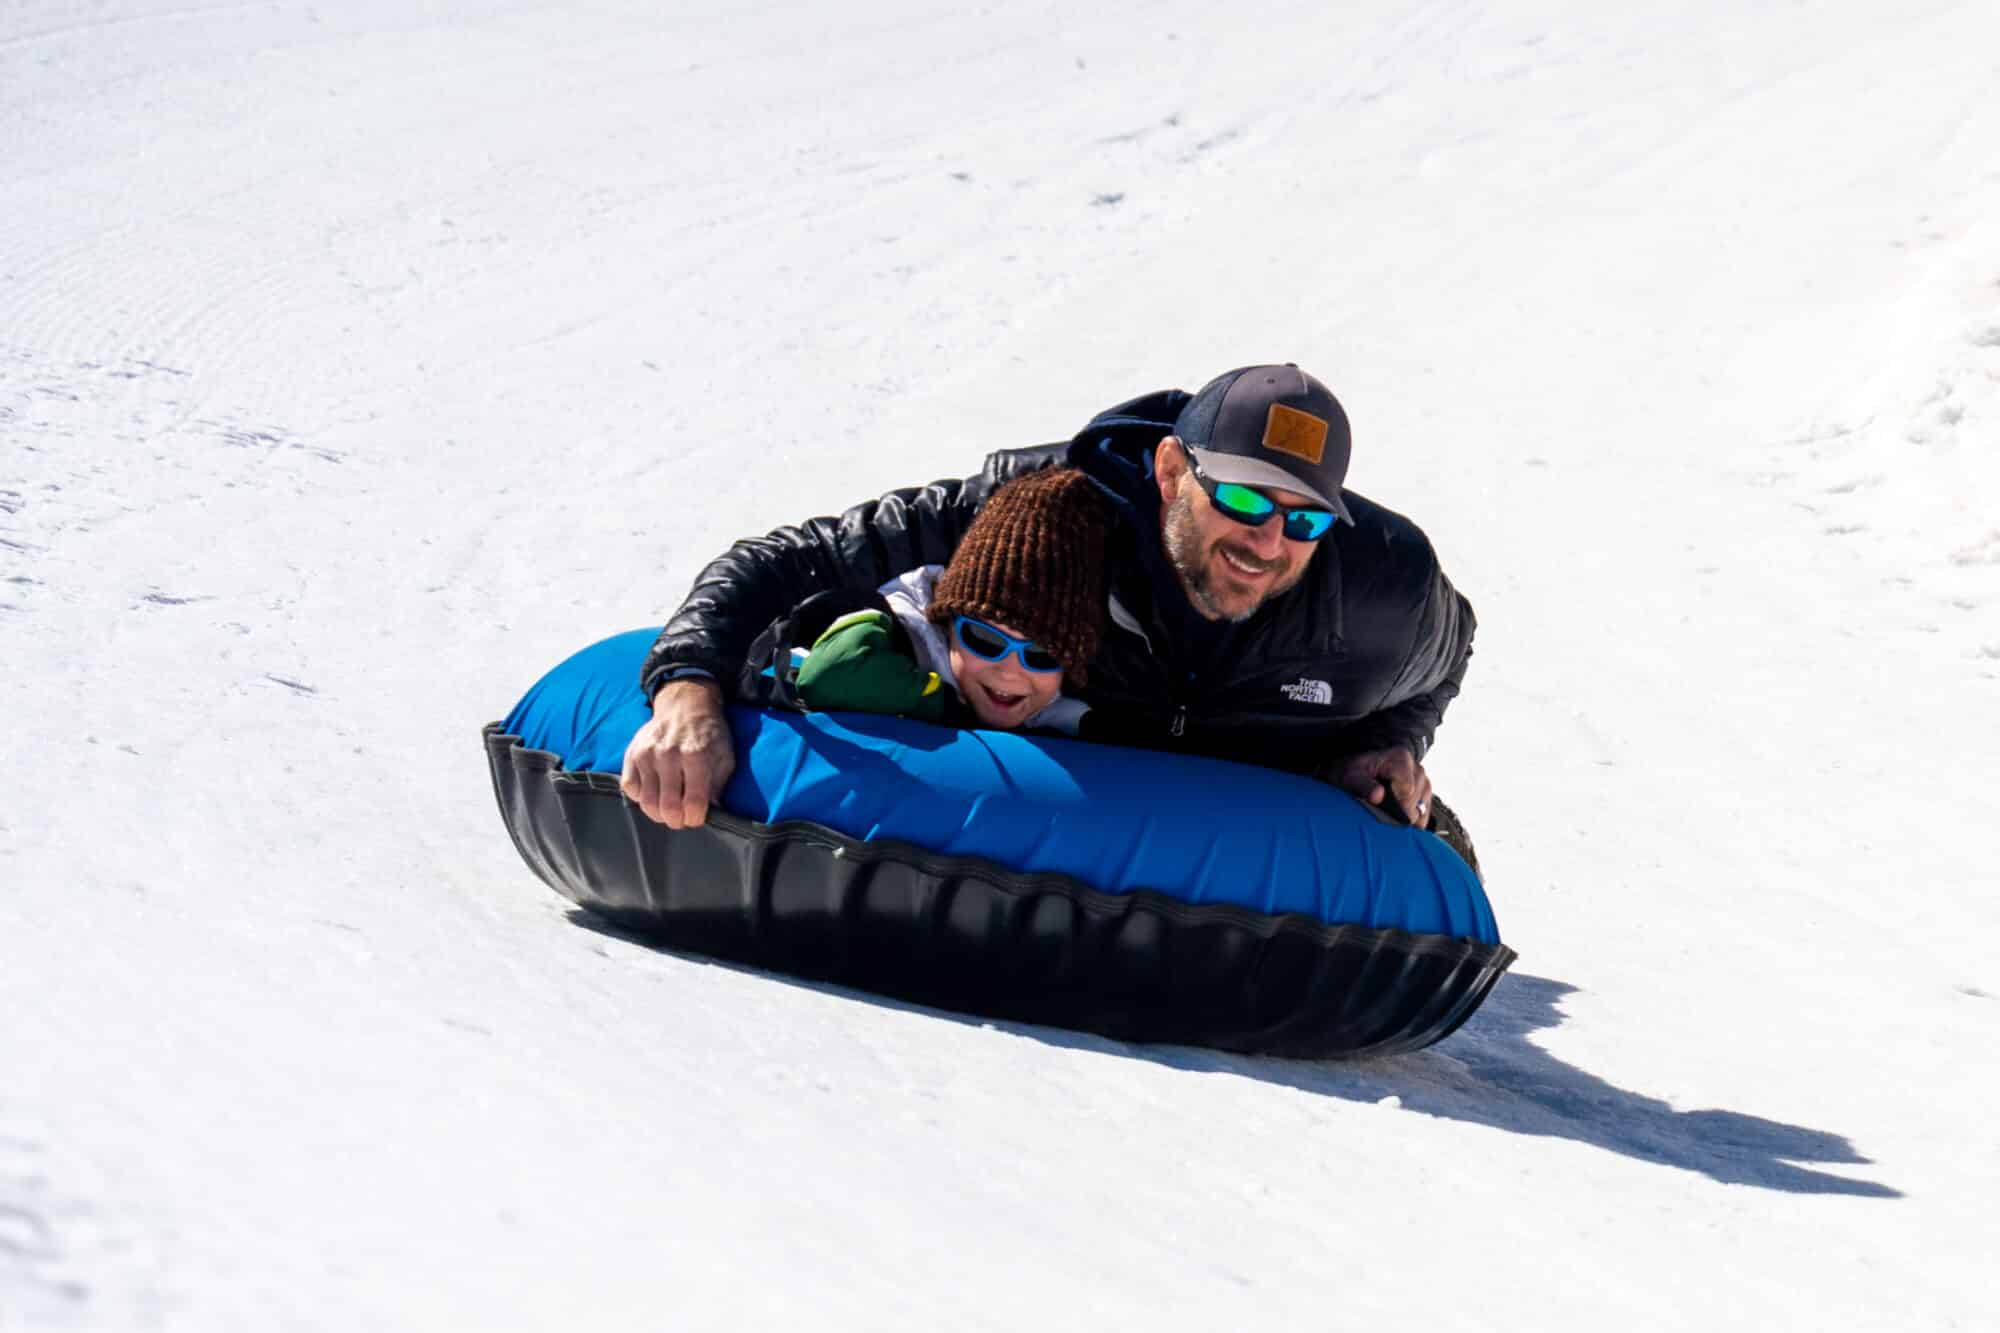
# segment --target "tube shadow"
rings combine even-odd
[[[1578,988],[1559,981],[1512,972],[1502,977],[1481,1009],[1445,1043],[1411,1054],[1370,1060],[1302,1061],[1181,1046],[1138,1045],[1059,1028],[969,1016],[831,983],[804,979],[675,949],[573,907],[567,918],[589,930],[693,961],[761,976],[776,982],[931,1016],[970,1026],[991,1027],[1055,1046],[1093,1051],[1194,1072],[1231,1074],[1319,1095],[1372,1104],[1393,1096],[1408,1110],[1519,1134],[1568,1139],[1640,1160],[1703,1174],[1716,1181],[1793,1193],[1901,1199],[1900,1189],[1801,1165],[1865,1166],[1872,1163],[1839,1134],[1722,1109],[1677,1110],[1662,1099],[1627,1090],[1557,1059],[1528,1038],[1563,1021],[1560,1001]]]
[[[1629,1157],[1702,1174],[1716,1181],[1787,1192],[1890,1199],[1904,1196],[1892,1187],[1802,1165],[1870,1166],[1843,1135],[1722,1109],[1678,1110],[1661,1099],[1625,1089],[1558,1059],[1528,1038],[1563,1021],[1559,1002],[1577,988],[1551,979],[1510,972],[1503,976],[1482,1008],[1448,1041],[1414,1054],[1374,1061],[1302,1062],[1179,1049],[1155,1057],[1176,1067],[1224,1071],[1346,1100],[1376,1102],[1393,1095],[1407,1109],[1520,1134],[1568,1139]]]

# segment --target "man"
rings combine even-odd
[[[911,567],[946,563],[978,507],[1004,480],[1063,462],[1083,469],[1109,497],[1118,516],[1108,552],[1109,626],[1087,668],[1085,738],[1196,752],[1310,774],[1429,828],[1435,807],[1422,759],[1464,676],[1475,624],[1471,607],[1443,575],[1428,540],[1412,522],[1342,488],[1352,450],[1349,421],[1331,391],[1294,365],[1245,367],[1216,378],[1195,395],[1163,390],[1103,412],[1070,442],[994,453],[979,476],[896,492],[844,512],[739,543],[703,571],[648,657],[642,680],[655,709],[626,752],[623,790],[649,817],[675,828],[699,825],[735,767],[724,697],[757,633],[808,595],[834,587],[869,591]]]

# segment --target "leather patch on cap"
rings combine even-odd
[[[1327,420],[1303,411],[1274,402],[1269,409],[1262,445],[1266,448],[1302,459],[1311,465],[1319,465],[1323,455],[1329,428]]]

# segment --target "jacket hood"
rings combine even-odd
[[[1190,401],[1191,395],[1179,389],[1166,389],[1137,397],[1098,413],[1071,441],[1067,461],[1085,472],[1120,505],[1128,510],[1158,504],[1152,481],[1152,456],[1161,436],[1171,433],[1183,407]]]

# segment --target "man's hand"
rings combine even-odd
[[[717,799],[733,773],[736,760],[720,687],[711,680],[689,678],[666,683],[653,698],[653,718],[635,734],[626,752],[621,780],[622,791],[646,816],[673,829],[698,827],[705,823],[709,805]]]
[[[1418,828],[1426,828],[1430,822],[1431,780],[1410,750],[1400,747],[1366,752],[1351,756],[1339,770],[1334,784],[1372,805],[1382,805],[1386,794],[1393,793],[1404,815]]]

